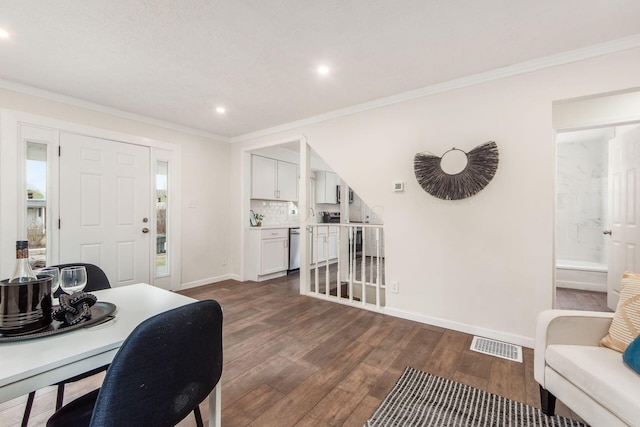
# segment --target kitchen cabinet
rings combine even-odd
[[[354,192],[353,202],[349,204],[348,213],[349,211],[349,222],[364,222],[363,207],[364,203],[357,193]]]
[[[364,248],[367,256],[377,256],[376,232],[376,228],[364,228],[364,237],[365,241]],[[365,223],[381,225],[383,224],[382,219],[367,205],[363,203],[362,210]],[[379,251],[380,257],[384,257],[384,238],[381,231],[380,252]]]
[[[290,201],[298,201],[298,185],[299,181],[298,176],[298,166],[289,162],[278,161],[277,166],[277,189],[278,199]]]
[[[338,255],[338,238],[337,229],[336,227],[335,231],[330,232],[327,237],[328,241],[328,259],[331,260],[337,259]]]
[[[376,233],[377,229],[374,228],[364,227],[364,248],[366,256],[376,257],[378,256],[377,247],[378,243],[380,246],[380,250],[379,255],[383,258],[385,257],[384,252],[384,240],[382,230],[380,232],[380,241],[376,243]]]
[[[315,175],[316,203],[338,204],[338,187],[340,184],[340,179],[337,174],[327,171],[316,171]]]
[[[271,228],[251,227],[246,234],[245,260],[247,280],[260,281],[286,275],[289,265],[289,228],[285,227],[281,228]]]
[[[298,201],[298,166],[295,164],[265,157],[256,155],[252,155],[252,178],[251,199],[273,200]]]
[[[288,228],[276,229],[262,230],[261,239],[261,263],[260,274],[263,275],[287,270],[289,257],[288,244],[289,237]]]
[[[312,256],[311,261],[313,265],[316,261],[319,263],[334,260],[338,258],[338,231],[339,227],[335,226],[319,226],[317,229],[317,239],[314,235],[311,242],[312,248]]]

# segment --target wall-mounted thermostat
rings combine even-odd
[[[402,181],[399,181],[394,183],[394,192],[404,192],[404,184],[406,184]]]

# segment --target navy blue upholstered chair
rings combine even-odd
[[[65,267],[76,266],[85,266],[87,273],[87,284],[84,290],[86,292],[91,292],[99,290],[111,288],[110,283],[104,271],[99,267],[93,264],[81,263],[64,264],[56,265],[60,270]],[[106,370],[108,365],[103,366],[82,374],[57,383],[56,410],[60,409],[63,403],[64,397],[65,384],[74,382],[91,376]],[[36,392],[32,391],[28,396],[21,426],[27,427],[29,418]],[[59,297],[63,292],[60,287],[54,294],[54,297]]]
[[[220,305],[211,299],[192,303],[151,317],[136,327],[120,348],[107,371],[102,387],[77,399],[62,407],[47,421],[47,427],[124,427],[133,426],[173,427],[193,410],[198,426],[203,426],[198,405],[214,390],[221,377],[223,360],[222,337],[222,325],[223,317]]]

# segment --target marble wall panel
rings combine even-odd
[[[607,187],[608,141],[599,139],[585,141],[579,140],[559,143],[557,149],[558,170],[557,183],[557,259],[586,261],[607,264],[606,240],[602,232],[607,227]]]

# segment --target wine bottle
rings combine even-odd
[[[37,276],[33,271],[29,263],[29,256],[28,241],[16,241],[16,262],[13,274],[10,278],[9,283],[24,283],[37,280]]]

